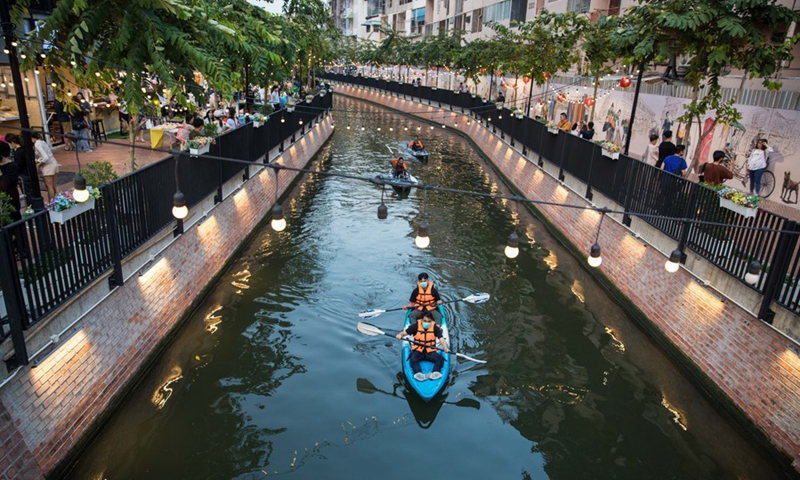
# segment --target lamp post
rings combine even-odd
[[[628,128],[628,133],[625,141],[624,154],[628,156],[630,143],[633,132],[633,128],[635,116],[643,74],[644,68],[644,63],[640,63],[638,73],[633,102]]]
[[[5,44],[8,54],[9,63],[15,94],[15,98],[18,110],[21,129],[22,146],[26,160],[27,175],[30,179],[32,196],[26,199],[28,204],[36,211],[44,210],[44,204],[39,185],[39,179],[30,132],[30,126],[25,98],[25,91],[20,72],[20,67],[17,55],[17,41],[14,24],[11,19],[11,2],[3,0],[0,4],[0,16]]]

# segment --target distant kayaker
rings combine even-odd
[[[401,339],[407,335],[412,336],[414,341],[411,345],[411,351],[409,359],[409,364],[414,374],[414,378],[418,381],[423,381],[427,379],[436,380],[442,377],[441,369],[444,363],[444,359],[442,355],[438,353],[436,346],[437,339],[439,340],[442,350],[448,353],[448,346],[442,330],[433,319],[430,312],[426,311],[420,319],[415,323],[411,323],[407,328],[396,335],[396,338]],[[434,364],[432,372],[428,375],[421,373],[420,361],[428,361]]]
[[[424,148],[423,143],[419,140],[418,136],[415,136],[413,141],[409,143],[409,148],[414,151],[419,151],[424,150]]]
[[[399,157],[391,160],[392,168],[392,174],[394,178],[401,178],[406,176],[407,172],[407,167],[402,157]]]
[[[441,314],[436,307],[442,303],[438,292],[434,286],[433,282],[429,280],[428,274],[423,272],[418,275],[417,287],[412,292],[409,302],[403,309],[415,309],[410,313],[409,318],[413,321],[420,319],[425,312],[431,312],[435,321],[440,323],[441,319]]]

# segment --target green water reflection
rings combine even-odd
[[[589,277],[576,259],[569,256],[528,213],[488,199],[414,190],[407,199],[397,199],[386,189],[389,219],[377,221],[380,187],[347,179],[310,177],[295,188],[286,204],[287,230],[278,234],[266,227],[236,261],[146,377],[76,463],[68,479],[255,479],[281,475],[302,479],[403,478],[422,476],[465,479],[770,479],[784,476],[711,406]],[[419,271],[428,271],[445,298],[454,299],[485,290],[493,299],[483,305],[448,304],[456,350],[489,361],[485,366],[459,361],[446,393],[427,405],[414,396],[400,378],[399,343],[388,338],[364,337],[355,330],[359,311],[403,306]],[[389,158],[386,145],[400,147],[418,124],[373,106],[336,98],[336,133],[313,164],[320,169],[370,177],[386,172]],[[465,140],[439,128],[420,134],[432,156],[428,165],[408,162],[412,175],[429,184],[484,192],[505,190]],[[414,247],[413,238],[424,200],[425,217],[431,225],[431,247],[423,252]],[[504,242],[517,221],[521,239],[521,255],[513,262],[503,257]],[[389,312],[369,321],[391,333],[401,328],[403,312]]]

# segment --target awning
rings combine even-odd
[[[361,24],[363,26],[378,26],[382,25],[382,22],[378,19],[370,19],[372,20],[368,20]]]

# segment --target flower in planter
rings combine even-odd
[[[186,144],[188,148],[198,150],[205,147],[213,142],[213,137],[199,136],[188,140]]]
[[[311,103],[313,101],[314,97],[314,95],[306,95],[305,100],[307,103]]]
[[[598,142],[602,149],[608,151],[612,153],[619,153],[622,149],[617,145],[612,142],[606,141],[603,142]]]
[[[756,208],[761,199],[759,196],[745,193],[739,190],[730,187],[720,186],[716,193],[721,197],[726,199],[736,204],[749,208]]]
[[[63,211],[73,207],[79,203],[73,198],[73,189],[68,190],[57,194],[47,203],[47,209],[55,212]],[[101,198],[101,191],[95,187],[87,186],[87,190],[91,198],[97,199]]]
[[[556,122],[552,121],[548,121],[545,125],[547,129],[558,129],[558,126]]]
[[[263,123],[267,117],[266,117],[260,113],[254,113],[251,118],[253,122]]]

